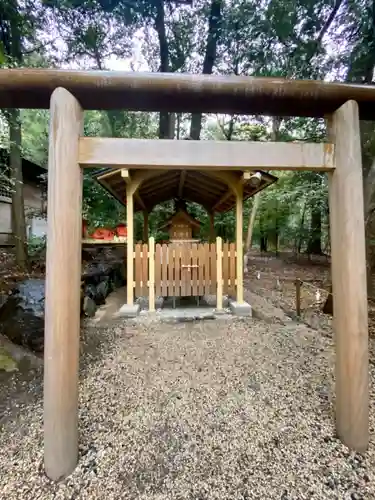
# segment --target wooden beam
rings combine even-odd
[[[150,237],[149,240],[149,281],[148,285],[149,289],[149,312],[155,312],[155,241],[154,237]]]
[[[219,141],[199,141],[132,139],[80,137],[80,162],[81,166],[94,167],[104,165],[115,168],[119,166],[141,169],[175,169],[184,170],[188,169],[229,170],[248,169],[261,170],[302,170],[329,171],[333,170],[333,145],[324,143],[302,143]]]
[[[239,304],[242,304],[244,300],[243,285],[243,219],[243,193],[242,191],[237,194],[236,199],[236,275],[237,285],[236,289],[237,293],[236,295],[236,299]]]
[[[214,211],[224,202],[231,196],[234,194],[232,190],[231,189],[227,189],[229,190],[218,200],[218,202],[214,205],[213,210]]]
[[[128,183],[126,187],[126,204],[127,226],[127,305],[133,305],[134,299],[134,218],[133,195],[133,189],[132,184]]]
[[[125,182],[130,182],[131,180],[131,178],[130,173],[128,169],[121,169],[121,177],[124,178]]]
[[[178,193],[179,198],[182,198],[183,193],[183,189],[186,177],[186,170],[182,170],[180,176],[179,182]]]
[[[48,184],[48,234],[46,266],[45,329],[44,362],[44,457],[46,474],[51,479],[57,481],[70,474],[76,466],[78,458],[78,382],[80,318],[81,250],[82,226],[82,172],[78,164],[78,140],[83,128],[83,112],[77,100],[65,89],[59,88],[52,93],[50,114]]]
[[[99,180],[101,180],[110,177],[119,173],[123,170],[118,168],[117,168],[104,173],[96,178]]]
[[[368,374],[369,370],[368,347],[368,326],[364,213],[361,151],[358,105],[353,101],[348,101],[335,112],[332,118],[330,132],[335,142],[335,171],[329,177],[329,195],[331,246],[334,328],[334,336],[336,347],[336,425],[338,435],[347,446],[359,452],[363,452],[368,448],[369,434],[369,401]]]
[[[127,184],[131,184],[132,182],[132,178],[128,169],[121,169],[121,176]],[[143,211],[147,211],[147,210],[146,206],[138,192],[134,192],[134,197],[139,205]]]
[[[216,241],[216,245],[217,261],[216,265],[217,289],[217,300],[216,309],[220,312],[223,308],[223,286],[222,263],[223,258],[222,243],[222,238],[217,236]]]
[[[245,173],[244,171],[241,179],[241,183],[245,183],[249,181],[252,175],[253,174],[249,171],[245,171]]]

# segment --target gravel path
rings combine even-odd
[[[7,397],[9,418],[4,418],[0,435],[2,447],[0,459],[0,499],[71,499],[207,500],[284,499],[375,499],[375,449],[373,441],[366,455],[351,453],[335,438],[332,423],[332,341],[317,332],[295,324],[271,324],[256,320],[221,320],[176,325],[136,323],[105,329],[88,329],[85,334],[86,351],[83,355],[80,399],[81,455],[79,466],[69,478],[55,486],[42,473],[42,406],[39,377],[31,384],[15,375],[3,389],[10,397],[16,389],[29,399]],[[372,436],[374,429],[374,410],[371,418]]]

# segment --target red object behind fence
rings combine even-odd
[[[91,236],[92,239],[107,240],[113,240],[115,235],[115,233],[113,230],[106,228],[97,228]]]
[[[116,232],[118,237],[127,237],[127,228],[125,224],[119,224],[116,228]]]

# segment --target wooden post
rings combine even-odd
[[[150,237],[149,240],[149,285],[148,283],[149,289],[149,311],[154,313],[155,309],[155,241],[154,237]]]
[[[334,144],[334,164],[336,168],[329,176],[329,198],[332,266],[332,278],[334,313],[333,325],[336,348],[336,422],[337,432],[342,441],[351,448],[361,452],[367,449],[369,438],[369,415],[368,372],[369,368],[368,353],[368,328],[365,245],[363,189],[358,104],[353,101],[348,101],[333,114],[330,126]]]
[[[134,301],[134,236],[133,197],[133,187],[131,183],[126,184],[126,197],[127,219],[127,305],[133,305]]]
[[[149,235],[148,237],[149,231],[149,215],[146,209],[143,212],[144,223],[143,228],[143,240],[145,243],[148,241]]]
[[[62,88],[58,88],[52,93],[50,111],[48,186],[48,231],[46,267],[45,323],[44,369],[44,461],[47,476],[56,481],[70,474],[76,466],[78,458],[78,378],[79,356],[80,318],[81,244],[82,232],[82,172],[78,163],[78,147],[83,121],[83,113],[78,102],[69,92]]]
[[[300,279],[296,279],[295,283],[296,289],[296,314],[298,318],[301,316],[301,281]]]
[[[239,185],[236,197],[236,251],[237,255],[236,264],[237,294],[236,300],[239,304],[243,303],[244,299],[243,288],[243,267],[244,263],[243,254],[243,190],[242,185]]]
[[[217,269],[216,273],[217,281],[217,310],[223,310],[223,284],[222,261],[223,257],[222,246],[222,238],[217,236],[216,241],[216,247]]]
[[[214,222],[215,216],[214,212],[210,212],[209,215],[209,238],[210,242],[214,242],[215,240],[215,229]]]

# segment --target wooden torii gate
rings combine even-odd
[[[45,321],[44,431],[46,474],[55,481],[73,472],[78,460],[78,377],[80,321],[79,315],[81,248],[82,167],[104,164],[112,166],[136,166],[140,168],[155,168],[155,157],[166,168],[202,168],[213,170],[241,169],[245,171],[278,169],[324,171],[329,174],[329,197],[334,305],[334,333],[336,352],[336,426],[339,437],[348,447],[364,452],[369,442],[368,405],[368,335],[363,195],[359,118],[375,119],[375,87],[344,85],[330,83],[229,76],[205,76],[174,74],[148,74],[113,72],[83,72],[48,70],[0,70],[0,107],[50,108],[50,131],[48,195],[48,234]],[[83,138],[83,109],[117,109],[121,108],[150,111],[205,112],[325,117],[328,121],[329,143],[318,144],[298,143],[228,143],[181,141],[163,145],[163,141],[149,141],[140,149],[136,140]]]

